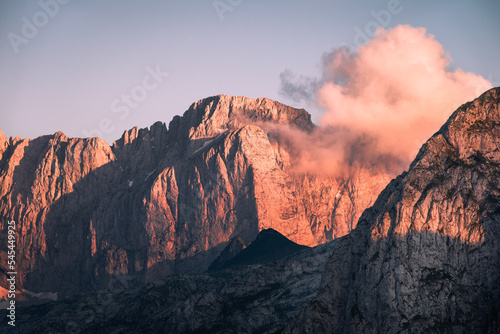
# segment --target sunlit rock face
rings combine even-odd
[[[424,144],[409,170],[398,177],[382,192],[373,206],[364,212],[355,230],[340,240],[326,267],[318,295],[287,329],[285,333],[500,333],[500,88],[494,88],[475,100],[460,107],[436,134]]]
[[[371,204],[391,178],[386,172],[371,168],[357,168],[344,177],[297,173],[294,168],[298,152],[275,130],[284,127],[306,134],[313,132],[315,128],[306,110],[292,108],[264,98],[252,99],[243,97],[215,96],[195,102],[182,116],[175,116],[168,126],[159,122],[146,129],[132,128],[111,146],[99,138],[68,138],[62,133],[31,139],[7,138],[0,132],[0,233],[6,233],[7,222],[15,219],[17,228],[18,287],[33,291],[60,292],[59,296],[87,289],[108,287],[125,280],[130,283],[156,280],[177,272],[193,273],[205,271],[230,240],[236,237],[253,240],[262,229],[273,228],[298,244],[313,246],[347,234],[355,225],[362,211]],[[2,266],[6,265],[6,247],[1,247]],[[1,276],[1,286],[6,286],[5,275]]]

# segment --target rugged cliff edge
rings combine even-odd
[[[294,152],[279,135],[266,128],[265,123],[278,127],[292,127],[307,134],[315,129],[306,110],[292,108],[264,98],[252,99],[243,97],[215,96],[195,102],[183,115],[174,117],[168,127],[158,121],[148,129],[131,129],[111,146],[99,138],[69,138],[60,132],[31,140],[15,138],[6,139],[0,132],[0,233],[5,234],[7,221],[16,220],[18,288],[39,292],[57,292],[62,296],[85,290],[108,287],[124,279],[138,283],[156,280],[177,272],[191,273],[205,271],[230,240],[237,237],[252,241],[261,229],[273,228],[298,244],[313,246],[346,234],[351,230],[364,208],[372,204],[377,194],[390,181],[390,176],[379,171],[362,169],[345,178],[322,177],[293,173]],[[0,285],[5,287],[6,257],[5,237],[0,243],[1,268]]]
[[[285,333],[500,333],[500,87],[488,91],[475,100],[460,107],[437,133],[425,143],[408,171],[398,177],[382,192],[373,206],[364,212],[355,230],[340,240],[326,267],[319,294],[287,329]]]

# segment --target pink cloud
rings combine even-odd
[[[457,69],[453,71],[448,70],[451,59],[438,41],[423,28],[416,28],[407,25],[396,27],[390,30],[379,29],[371,41],[357,49],[357,53],[350,53],[344,49],[337,49],[325,59],[330,59],[325,65],[324,81],[317,90],[318,104],[328,110],[321,119],[321,128],[326,126],[345,129],[342,137],[336,131],[331,138],[318,140],[335,143],[333,152],[346,164],[345,158],[354,156],[348,149],[354,145],[346,143],[355,138],[365,138],[370,142],[366,152],[358,152],[356,157],[376,163],[383,157],[388,155],[407,163],[413,159],[421,146],[446,120],[458,106],[476,97],[485,90],[491,87],[491,83],[483,77]],[[326,152],[318,152],[319,157],[308,161],[320,160]]]

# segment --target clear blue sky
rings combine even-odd
[[[168,123],[174,115],[181,114],[194,102],[202,98],[218,94],[243,95],[250,97],[266,97],[298,106],[280,94],[280,73],[287,69],[304,76],[318,76],[321,55],[336,47],[355,44],[355,29],[365,30],[369,22],[376,22],[372,13],[387,9],[395,0],[338,1],[252,0],[181,1],[157,0],[134,1],[130,0],[43,0],[37,1],[1,0],[0,7],[0,128],[6,135],[31,138],[61,130],[70,136],[81,137],[88,131],[99,128],[108,142],[118,139],[123,131],[134,126],[147,127],[159,120]],[[452,66],[481,75],[500,86],[500,1],[433,1],[399,0],[398,14],[392,14],[385,28],[403,24],[426,28],[453,58]],[[313,116],[317,119],[319,111],[312,109]],[[133,96],[127,103],[123,94]]]

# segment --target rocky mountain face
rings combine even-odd
[[[274,241],[279,244],[284,242],[284,237],[275,231],[265,230],[260,233],[255,241],[250,245],[253,249],[254,265],[237,265],[221,270],[196,275],[180,274],[171,275],[164,280],[137,286],[119,286],[109,289],[83,293],[55,302],[22,309],[17,317],[16,328],[18,333],[162,333],[274,333],[284,327],[314,297],[319,287],[324,266],[338,241],[334,241],[311,248],[305,248],[291,255],[285,256],[269,250],[265,241]],[[275,258],[275,262],[264,264],[269,257]],[[6,311],[2,310],[0,315],[4,315]]]
[[[372,207],[364,212],[355,230],[340,240],[327,264],[318,295],[284,332],[289,333],[500,333],[500,87],[485,93],[477,99],[460,107],[434,136],[425,143],[408,171],[391,182]]]
[[[6,236],[7,221],[15,219],[17,228],[17,288],[39,292],[58,292],[60,297],[84,290],[108,287],[125,282],[149,282],[177,272],[192,273],[205,271],[230,240],[237,237],[252,241],[262,229],[273,228],[298,244],[313,246],[346,234],[354,227],[361,212],[373,202],[377,194],[389,182],[390,176],[380,171],[361,168],[345,179],[293,173],[295,155],[293,148],[271,129],[278,127],[293,128],[304,133],[315,131],[307,111],[292,108],[267,99],[251,99],[242,97],[216,96],[196,102],[181,116],[175,116],[168,126],[159,122],[146,129],[131,129],[111,146],[99,138],[68,138],[62,132],[33,139],[7,138],[0,132],[0,232]],[[0,285],[6,287],[6,237],[0,241],[1,274]]]

